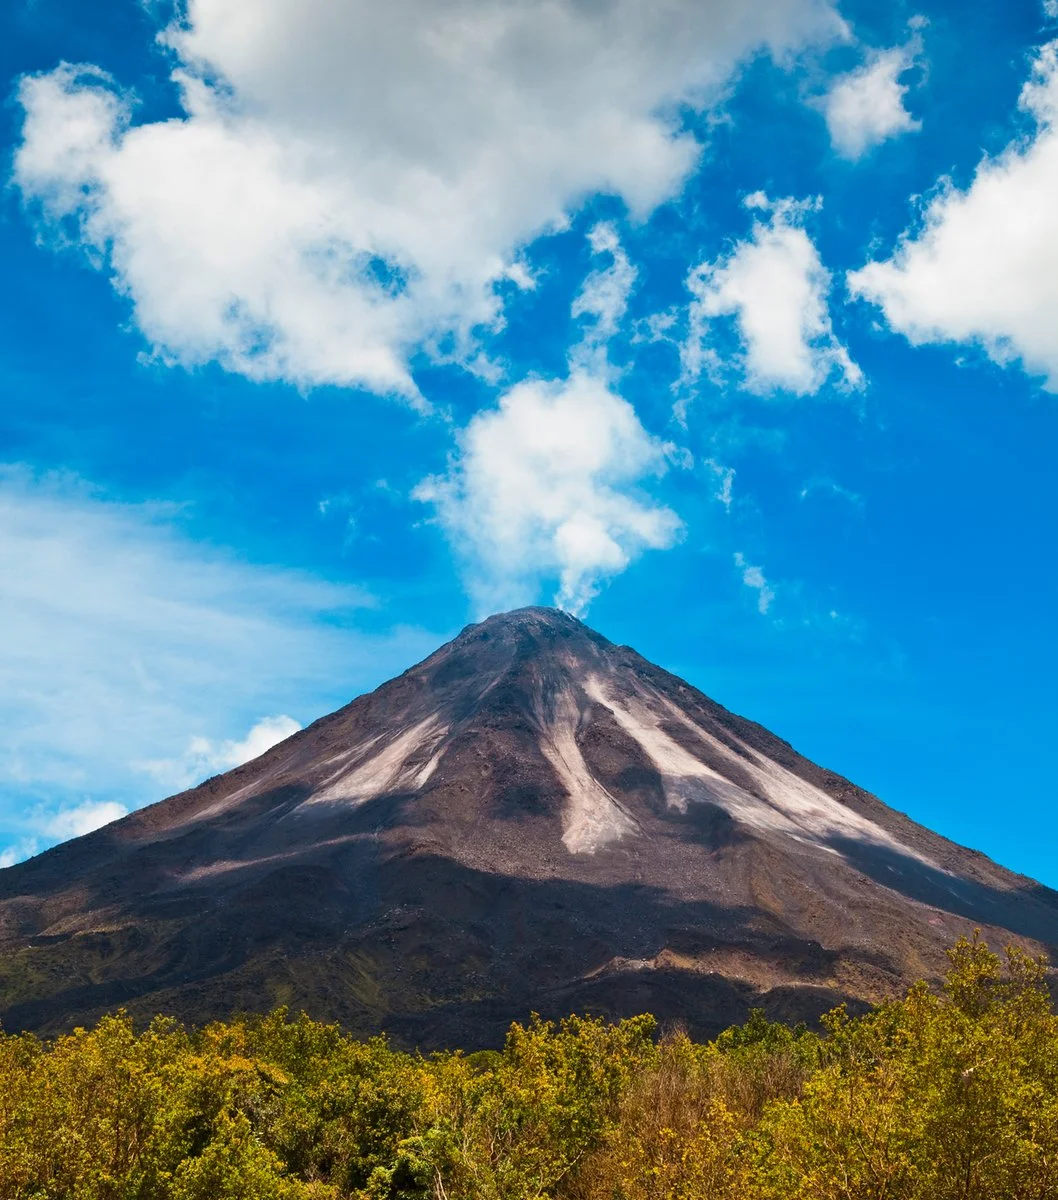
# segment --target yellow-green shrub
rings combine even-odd
[[[420,1057],[395,1050],[382,1038],[359,1042],[339,1029],[279,1010],[267,1017],[218,1022],[194,1032],[161,1017],[139,1032],[123,1013],[45,1044],[31,1035],[0,1035],[0,1200],[1058,1200],[1058,1030],[1043,964],[1013,949],[1001,960],[979,941],[962,940],[951,952],[951,968],[944,988],[917,987],[857,1018],[839,1008],[825,1019],[822,1036],[766,1021],[761,1013],[703,1046],[679,1032],[658,1039],[650,1016],[613,1023],[582,1017],[512,1026],[502,1051]]]

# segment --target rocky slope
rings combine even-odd
[[[494,1044],[512,1018],[588,1010],[618,1015],[647,1009],[709,1035],[761,1004],[775,1015],[810,1018],[842,999],[874,1000],[943,969],[945,946],[977,926],[997,944],[1013,939],[1042,952],[1058,944],[1058,895],[924,829],[847,781],[810,763],[761,727],[728,712],[690,686],[558,611],[533,608],[496,616],[469,628],[422,663],[242,767],[0,873],[0,1018],[6,1028],[62,1029],[121,1005],[141,1015],[167,1010],[192,1021],[286,1002],[366,1033],[386,1029],[406,1044]]]

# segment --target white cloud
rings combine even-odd
[[[242,740],[227,739],[218,742],[198,734],[191,738],[184,753],[180,758],[148,761],[141,764],[143,769],[165,787],[177,790],[193,786],[211,775],[225,772],[257,758],[302,728],[299,722],[285,714],[260,719]]]
[[[763,0],[735,7],[723,0],[523,0],[519,4],[463,0],[187,0],[184,20],[171,26],[162,39],[176,58],[183,116],[136,125],[134,100],[96,67],[67,65],[23,80],[19,95],[27,114],[14,179],[49,229],[61,228],[111,272],[116,286],[133,304],[135,321],[161,358],[189,365],[212,359],[252,378],[347,384],[414,393],[406,362],[411,348],[454,334],[457,352],[473,359],[472,329],[499,317],[493,284],[504,278],[529,284],[517,252],[529,239],[564,222],[590,193],[616,194],[640,215],[677,191],[698,160],[699,146],[678,128],[679,105],[707,106],[742,60],[761,47],[777,53],[842,32],[843,25],[828,0]]]
[[[39,820],[39,829],[45,837],[55,840],[64,840],[85,835],[126,815],[128,810],[125,806],[114,801],[85,801],[77,805],[60,810]]]
[[[726,510],[730,511],[733,499],[733,488],[736,472],[734,468],[725,466],[712,458],[705,460],[705,465],[713,475],[716,482],[716,490],[713,497],[720,502]]]
[[[757,591],[757,608],[761,615],[767,615],[776,593],[768,583],[761,567],[750,564],[741,552],[737,552],[734,556],[735,565],[741,573],[742,581],[746,586]]]
[[[609,265],[594,269],[586,278],[571,307],[573,319],[588,318],[581,343],[573,352],[574,359],[581,364],[591,364],[601,370],[605,364],[607,343],[615,336],[626,313],[630,296],[637,278],[637,272],[620,242],[617,232],[611,223],[601,223],[590,230],[589,241],[594,255],[608,255]]]
[[[215,758],[251,752],[262,742],[234,738],[264,711],[291,709],[313,716],[338,706],[435,647],[437,636],[405,629],[367,637],[348,626],[356,611],[372,601],[356,588],[329,584],[295,571],[249,565],[222,551],[197,545],[181,534],[165,508],[107,502],[72,478],[36,478],[21,469],[0,469],[0,744],[0,845],[27,837],[58,838],[84,817],[115,812],[106,803],[132,808],[161,797],[135,764],[147,760],[178,759],[193,737],[209,734]],[[85,803],[77,818],[55,815]]]
[[[881,306],[889,325],[917,345],[932,342],[977,343],[1001,365],[1020,359],[1027,371],[1043,376],[1050,391],[1058,389],[1058,240],[1058,40],[1040,48],[1031,78],[1022,91],[1019,106],[1036,120],[1032,136],[1014,141],[997,157],[983,159],[969,188],[962,192],[948,183],[927,207],[921,229],[905,234],[889,260],[872,262],[848,276],[850,292]]]
[[[810,479],[804,484],[799,493],[799,498],[803,500],[814,494],[823,494],[843,499],[854,506],[862,508],[864,504],[864,499],[861,495],[826,477],[815,477]]]
[[[689,332],[681,351],[684,384],[722,370],[723,359],[716,347],[715,321],[732,316],[743,351],[739,362],[747,388],[762,394],[779,388],[800,395],[815,393],[835,374],[844,386],[860,387],[863,374],[834,334],[827,303],[832,281],[803,225],[804,216],[817,205],[789,199],[771,202],[761,193],[754,193],[745,200],[746,207],[762,210],[767,216],[754,220],[750,237],[737,243],[729,254],[699,265],[690,274],[686,283],[694,298],[688,308]]]
[[[37,806],[17,815],[13,822],[4,821],[0,824],[14,824],[23,834],[13,843],[8,843],[0,852],[0,868],[8,867],[33,856],[54,843],[85,835],[125,816],[129,810],[117,801],[101,801],[85,800],[66,807],[51,810]]]
[[[1045,16],[1053,20],[1058,20],[1058,0],[1043,0],[1043,8]]]
[[[469,563],[472,590],[484,610],[535,600],[542,579],[558,577],[557,604],[577,614],[585,610],[604,579],[625,569],[642,551],[672,546],[682,527],[676,515],[640,491],[641,482],[665,473],[672,448],[646,432],[632,407],[597,377],[575,370],[566,381],[525,381],[503,395],[495,409],[479,413],[462,433],[458,452],[446,476],[426,480],[416,491],[417,498],[435,504],[441,523]]]
[[[557,604],[573,613],[583,614],[604,580],[624,570],[643,550],[673,545],[682,525],[675,514],[646,495],[640,484],[665,472],[670,464],[693,465],[690,454],[647,434],[632,407],[614,389],[607,348],[623,322],[637,275],[612,224],[604,221],[588,233],[592,252],[609,260],[589,273],[571,305],[571,315],[582,322],[582,339],[570,349],[567,380],[530,380],[508,390],[494,409],[479,413],[462,433],[447,475],[424,480],[414,492],[417,499],[435,504],[440,522],[466,562],[471,590],[484,613],[535,600],[543,580],[558,576]]]
[[[914,66],[920,47],[918,40],[914,39],[908,45],[872,52],[861,67],[838,78],[821,103],[833,146],[844,158],[857,160],[874,147],[895,136],[920,129],[922,124],[912,117],[903,104],[909,87],[899,81],[901,76]]]
[[[38,853],[41,847],[38,838],[23,838],[13,844],[8,845],[0,851],[0,869],[8,868]]]

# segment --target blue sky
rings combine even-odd
[[[188,5],[11,0],[0,19],[5,178],[0,240],[0,862],[10,862],[234,764],[404,668],[478,615],[527,602],[558,602],[937,830],[1057,887],[1054,785],[1058,327],[1058,9],[1051,3],[828,4],[823,0],[600,2],[194,0]]]

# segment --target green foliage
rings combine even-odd
[[[360,1043],[339,1029],[281,1009],[266,1017],[234,1020],[191,1032],[162,1017],[138,1032],[123,1013],[50,1043],[0,1033],[0,1200],[1058,1200],[1058,1031],[1042,963],[1012,949],[1001,959],[978,940],[962,940],[951,951],[951,969],[941,991],[917,984],[903,997],[855,1018],[838,1008],[825,1019],[822,1035],[768,1021],[761,1012],[704,1046],[679,1033],[658,1037],[652,1017],[613,1023],[578,1017],[512,1026],[502,1050],[423,1057],[395,1051],[383,1038]]]
[[[185,1159],[177,1166],[169,1193],[174,1200],[282,1200],[306,1200],[310,1197],[334,1196],[334,1190],[305,1185],[285,1173],[283,1163],[258,1140],[245,1114],[222,1112],[211,1129],[211,1136],[199,1155]]]
[[[856,1021],[839,1010],[828,1017],[822,1067],[808,1079],[798,1099],[767,1111],[758,1141],[761,1196],[855,1200],[1038,1200],[1058,1196],[1058,1027],[1045,983],[1043,964],[1011,949],[1004,963],[981,942],[962,940],[950,953],[952,967],[942,996],[917,984],[902,1001],[882,1006]]]
[[[556,1026],[535,1017],[528,1026],[513,1025],[503,1050],[490,1069],[480,1070],[459,1054],[434,1061],[427,1112],[429,1123],[423,1133],[404,1142],[389,1193],[376,1175],[374,1195],[479,1197],[483,1200],[530,1200],[553,1195],[588,1150],[598,1143],[621,1096],[636,1072],[655,1059],[654,1018],[642,1016],[613,1025],[572,1016]]]

